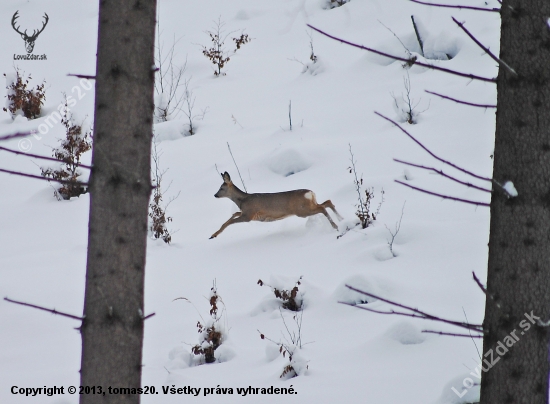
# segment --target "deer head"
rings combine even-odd
[[[25,43],[26,50],[29,54],[33,52],[35,41],[40,33],[43,31],[49,20],[48,14],[44,13],[44,18],[45,20],[41,29],[37,31],[38,30],[33,30],[33,35],[27,35],[27,29],[23,32],[19,31],[19,26],[16,27],[16,20],[19,16],[17,10],[13,15],[11,23],[14,30],[21,35]]]

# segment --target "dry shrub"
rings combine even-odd
[[[200,335],[199,339],[199,343],[192,347],[191,350],[194,355],[201,356],[205,363],[212,363],[216,362],[215,351],[223,342],[225,338],[225,335],[220,323],[223,313],[218,314],[218,305],[221,301],[223,305],[221,298],[217,293],[216,284],[211,289],[209,301],[211,307],[209,312],[211,319],[205,324],[198,321],[196,326]]]
[[[301,296],[298,295],[299,290],[298,288],[301,283],[302,275],[299,279],[295,284],[293,288],[289,290],[281,289],[277,288],[265,283],[261,279],[256,283],[261,286],[265,285],[271,288],[277,298],[281,299],[283,301],[282,305],[285,309],[293,311],[300,311],[302,307],[302,301]]]
[[[34,119],[39,117],[45,100],[45,80],[34,89],[29,86],[29,82],[32,78],[30,73],[26,79],[23,77],[25,73],[20,73],[19,69],[15,67],[16,75],[16,79],[9,84],[6,88],[8,92],[7,96],[8,100],[8,108],[4,107],[3,110],[7,112],[9,111],[13,119],[20,113],[28,119]],[[6,74],[3,76],[7,78]]]
[[[82,174],[79,168],[81,164],[81,155],[92,149],[91,132],[83,132],[82,128],[82,124],[75,124],[72,120],[72,115],[69,110],[66,96],[61,121],[66,130],[66,134],[65,139],[60,140],[60,147],[53,149],[53,157],[63,163],[60,168],[41,168],[42,176],[57,181],[64,181],[59,189],[54,191],[54,196],[59,200],[63,199],[68,200],[73,197],[79,196],[87,192],[87,188],[78,179]]]
[[[215,23],[214,30],[205,32],[209,35],[212,43],[210,47],[203,46],[203,54],[216,66],[214,73],[215,77],[227,74],[221,71],[230,60],[230,56],[234,55],[243,45],[251,41],[251,39],[247,34],[241,33],[240,37],[235,37],[231,39],[235,42],[235,48],[232,52],[225,48],[225,42],[227,39],[233,32],[226,33],[224,29],[225,24],[220,17]]]

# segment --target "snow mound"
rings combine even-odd
[[[471,374],[474,372],[455,377],[448,383],[444,387],[443,392],[439,399],[435,404],[467,404],[480,402],[480,390],[479,379]]]
[[[377,294],[377,287],[371,282],[362,276],[358,275],[349,278],[337,287],[333,295],[336,301],[347,303],[352,305],[370,303],[376,301],[376,299],[365,295],[350,289],[345,285],[348,285],[356,289],[362,290],[370,293]]]
[[[404,345],[411,345],[423,343],[426,337],[416,326],[411,323],[407,321],[400,321],[400,322],[391,327],[386,333],[387,336],[395,340]]]
[[[275,173],[286,177],[308,169],[312,165],[309,159],[294,149],[287,149],[274,154],[268,161],[268,168]]]

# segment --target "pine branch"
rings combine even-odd
[[[486,47],[479,41],[464,27],[464,23],[459,23],[461,22],[457,21],[453,16],[452,19],[470,38],[483,50],[494,60],[501,65],[507,68],[513,75],[517,76],[517,74],[514,69],[507,64],[495,55]]]
[[[440,197],[442,198],[464,203],[471,204],[478,206],[484,206],[489,207],[490,203],[468,200],[447,195],[437,193],[413,186],[405,183],[398,180],[393,180],[396,182],[400,184],[421,192],[431,195]]]
[[[410,66],[417,65],[431,69],[463,77],[468,78],[472,80],[478,80],[488,82],[496,83],[496,78],[488,78],[466,73],[464,73],[421,62],[418,62],[416,57],[404,58],[389,54],[370,48],[338,38],[308,24],[307,26],[323,35],[340,42],[360,49],[366,50],[371,52],[388,58],[405,62]]]
[[[409,132],[402,128],[399,124],[392,120],[377,112],[374,113],[379,116],[388,121],[398,128],[416,143],[429,154],[437,160],[454,168],[458,170],[475,178],[490,182],[494,181],[490,178],[484,177],[477,175],[458,166],[452,163],[437,156],[426,147],[409,133]]]
[[[476,107],[487,108],[497,108],[497,105],[482,104],[472,103],[460,100],[450,97],[437,93],[426,90],[425,91],[425,92],[441,97],[441,98],[450,100],[460,104],[462,104]]]
[[[462,9],[466,9],[478,11],[496,12],[500,12],[500,8],[483,8],[470,6],[454,5],[450,5],[434,3],[424,2],[416,0],[409,0],[412,2],[424,5],[432,6],[436,7],[453,8]]]
[[[85,318],[69,314],[62,312],[60,312],[54,309],[49,309],[44,307],[31,304],[10,299],[7,297],[5,297],[4,300],[12,303],[21,305],[34,308],[45,311],[47,311],[54,314],[59,315],[78,320],[83,321],[84,319]]]
[[[446,174],[442,171],[432,167],[428,167],[408,162],[407,162],[397,159],[394,158],[393,160],[400,163],[411,166],[431,171],[433,171],[442,176],[456,182],[466,186],[469,187],[485,192],[489,193],[493,192],[489,189],[486,189],[467,182],[462,181],[447,174]]]
[[[27,153],[3,147],[0,146],[0,150],[2,150],[15,154],[20,155],[24,155],[28,157],[36,158],[45,160],[52,161],[59,163],[64,163],[64,161],[55,158]],[[81,164],[79,162],[78,166],[83,168],[92,169],[92,167],[87,165]]]

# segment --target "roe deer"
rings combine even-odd
[[[325,215],[334,229],[338,230],[337,225],[333,221],[325,209],[330,208],[336,215],[339,220],[343,219],[339,214],[330,200],[328,200],[321,204],[316,203],[315,195],[312,191],[305,189],[274,193],[257,193],[249,194],[236,187],[232,182],[229,174],[225,171],[222,176],[224,182],[221,186],[219,190],[214,196],[217,198],[226,197],[230,199],[239,207],[241,211],[233,214],[231,218],[222,225],[220,229],[211,236],[210,239],[217,237],[225,228],[232,224],[253,221],[272,221],[279,220],[294,215],[301,217],[306,217],[321,213]]]

